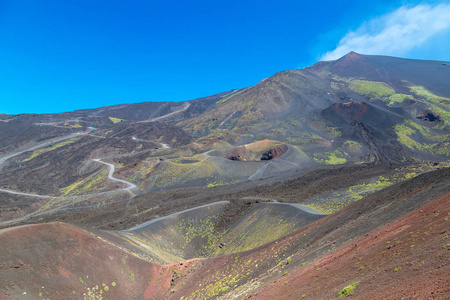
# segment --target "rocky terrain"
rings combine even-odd
[[[335,299],[341,294],[350,293],[357,299],[379,299],[420,298],[443,299],[449,296],[450,277],[448,226],[450,211],[450,172],[447,168],[425,174],[375,193],[327,217],[310,213],[289,204],[257,203],[241,217],[237,218],[226,231],[218,232],[215,227],[229,204],[222,202],[151,221],[125,231],[101,231],[82,228],[64,223],[48,223],[15,227],[1,230],[2,250],[2,261],[0,274],[2,299],[36,298],[95,299],[102,297],[109,299],[203,299],[220,297],[224,299],[243,298],[272,299]]]
[[[254,86],[230,91],[204,98],[181,102],[152,102],[120,105],[48,115],[0,115],[0,252],[0,298],[5,299],[186,299],[233,298],[282,299],[332,299],[348,292],[359,299],[408,299],[421,298],[444,299],[450,296],[448,245],[450,126],[450,70],[448,62],[410,60],[390,57],[361,55],[352,52],[338,60],[318,63],[305,69],[280,72]]]

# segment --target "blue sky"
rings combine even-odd
[[[124,103],[151,101],[176,101],[189,100],[255,84],[279,71],[306,67],[321,59],[335,59],[352,50],[364,54],[379,54],[421,59],[450,60],[450,1],[282,1],[152,1],[79,0],[75,1],[48,0],[44,1],[0,0],[0,113],[52,113]]]

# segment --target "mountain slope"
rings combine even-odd
[[[48,115],[0,115],[0,228],[0,299],[81,299],[216,299],[250,298],[265,299],[333,299],[350,291],[356,299],[449,298],[448,226],[450,210],[450,88],[446,83],[450,77],[448,62],[422,61],[350,53],[339,60],[318,63],[306,69],[280,72],[254,86],[180,103],[137,103]],[[31,223],[38,224],[6,228]]]
[[[447,161],[450,155],[450,93],[444,79],[449,78],[449,66],[444,62],[408,60],[381,56],[369,56],[351,53],[338,60],[320,63],[305,69],[280,72],[254,86],[181,103],[148,103],[128,104],[50,115],[38,115],[0,116],[2,129],[0,164],[0,195],[7,204],[1,216],[3,221],[36,219],[33,209],[39,209],[39,217],[47,217],[54,212],[68,212],[109,206],[119,202],[129,204],[134,195],[195,187],[210,188],[243,183],[256,186],[259,180],[296,176],[307,171],[335,165],[367,164],[368,169],[379,163],[397,169],[405,166],[420,165],[420,173],[429,170],[427,166]],[[108,177],[108,167],[94,160],[115,165],[114,180]],[[48,202],[41,201],[46,197],[57,197]],[[125,186],[137,186],[127,193]],[[4,220],[11,211],[14,217]]]
[[[306,69],[281,72],[244,91],[235,94],[224,102],[220,102],[208,113],[180,123],[187,131],[197,135],[226,140],[236,145],[266,138],[282,141],[300,146],[312,156],[318,152],[325,152],[324,158],[317,157],[316,161],[344,161],[364,160],[371,161],[380,159],[392,163],[398,163],[411,156],[418,159],[439,160],[450,155],[447,150],[448,146],[450,114],[450,90],[447,83],[450,73],[450,69],[446,62],[420,61],[377,56],[368,56],[351,53],[336,61],[319,63]],[[360,150],[354,154],[343,147],[345,143],[355,144]],[[380,144],[387,144],[385,150]],[[334,115],[340,115],[340,119]]]
[[[114,246],[98,233],[62,223],[51,223],[0,230],[0,240],[10,245],[7,249],[1,248],[0,296],[4,299],[31,299],[52,298],[79,299],[83,296],[87,299],[104,296],[113,299],[212,299],[220,297],[226,299],[249,297],[259,299],[290,298],[335,299],[343,288],[354,283],[356,287],[352,293],[356,299],[378,298],[397,299],[404,297],[428,297],[444,299],[450,295],[448,274],[450,265],[446,254],[449,248],[447,226],[450,210],[450,168],[428,173],[376,193],[332,215],[321,219],[282,238],[264,245],[259,244],[243,252],[237,252],[212,258],[181,261],[175,264],[160,265],[137,258],[132,254],[130,245]],[[176,219],[154,226],[155,233],[170,229]],[[142,237],[137,232],[148,230],[148,224],[130,231],[136,244]],[[244,218],[237,222],[230,232],[250,221]],[[274,213],[263,208],[259,211],[267,217],[266,213]],[[244,234],[244,239],[252,240],[253,236]],[[245,234],[252,227],[239,229]],[[277,223],[276,218],[270,216],[269,221]],[[203,232],[194,231],[199,239]],[[256,220],[262,222],[265,217],[259,216]],[[255,220],[250,211],[249,219]]]

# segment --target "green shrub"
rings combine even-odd
[[[358,281],[345,287],[338,293],[338,297],[346,296],[350,295],[359,283],[359,281]]]

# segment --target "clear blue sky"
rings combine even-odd
[[[400,50],[383,46],[382,38],[392,25],[390,21],[399,8],[405,8],[400,13],[409,16],[402,23],[416,22],[417,15],[424,15],[423,10],[413,10],[419,4],[425,4],[426,13],[430,15],[423,26],[434,20],[433,9],[447,16],[448,1],[323,1],[265,1],[180,1],[48,0],[44,1],[0,0],[0,113],[52,113],[124,103],[151,101],[177,101],[188,100],[254,84],[278,71],[300,68],[313,64],[321,58],[333,59],[348,49],[414,58],[450,60],[449,33],[450,24],[445,20],[439,21],[433,33],[418,45],[407,46],[409,41],[401,41]],[[378,44],[362,47],[354,35],[376,40]],[[420,32],[412,32],[410,40],[416,40]]]

